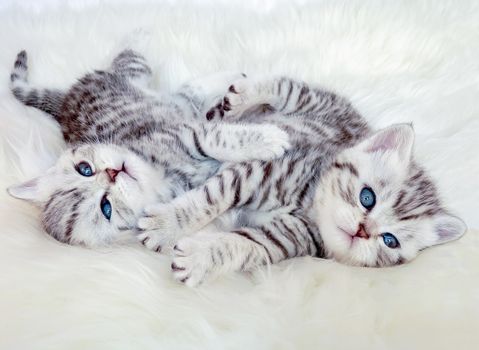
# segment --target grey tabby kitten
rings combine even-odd
[[[34,202],[41,207],[43,225],[48,233],[61,242],[91,246],[132,238],[137,219],[147,204],[170,201],[183,192],[198,186],[215,173],[223,161],[245,161],[251,159],[268,159],[282,155],[289,146],[287,133],[272,125],[248,125],[205,122],[203,116],[212,98],[219,95],[233,78],[241,75],[223,75],[186,85],[174,94],[162,95],[146,88],[152,72],[143,57],[131,50],[126,50],[117,56],[107,70],[87,74],[67,91],[34,88],[27,81],[27,56],[24,50],[18,54],[11,77],[11,89],[16,98],[28,106],[35,107],[50,114],[60,125],[65,140],[70,147],[63,153],[57,163],[43,175],[19,185],[10,187],[9,192],[12,196]],[[148,237],[140,237],[142,244],[148,244]]]
[[[307,255],[330,258],[352,265],[380,267],[401,264],[412,259],[424,248],[459,238],[466,230],[465,224],[458,218],[448,213],[439,199],[436,187],[426,173],[413,159],[412,153],[414,138],[412,126],[400,123],[374,133],[347,100],[331,92],[286,78],[252,80],[247,78],[239,80],[232,85],[221,103],[206,114],[207,119],[240,120],[255,123],[273,123],[288,132],[293,147],[280,158],[268,161],[252,161],[224,165],[218,174],[209,179],[202,185],[176,198],[170,203],[146,207],[146,216],[139,220],[139,228],[144,231],[143,237],[159,245],[177,240],[172,268],[175,278],[191,287],[227,271],[249,271],[260,265],[275,263],[285,259]],[[214,225],[206,226],[214,220]]]

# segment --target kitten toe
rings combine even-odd
[[[191,237],[187,237],[180,240],[176,245],[174,249],[174,258],[171,267],[174,279],[190,287],[194,287],[198,286],[204,282],[210,274],[213,268],[212,263],[211,256],[209,256],[209,250],[202,247],[203,243],[201,240]]]
[[[162,246],[160,241],[161,240],[156,237],[154,233],[150,231],[151,232],[143,232],[137,235],[137,238],[140,243],[148,249],[159,253],[162,249]]]
[[[206,114],[206,120],[209,121],[213,120],[214,119],[222,119],[224,116],[224,112],[221,102],[210,109]]]

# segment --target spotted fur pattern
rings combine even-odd
[[[176,279],[191,286],[196,285],[213,276],[229,271],[249,271],[262,264],[275,263],[288,258],[307,255],[335,259],[349,264],[365,266],[390,266],[409,261],[423,248],[457,238],[464,233],[465,227],[461,220],[447,213],[440,201],[435,185],[423,169],[412,159],[413,131],[410,125],[395,125],[373,133],[365,121],[345,99],[331,92],[286,78],[274,79],[241,79],[232,85],[222,100],[206,113],[206,120],[246,120],[252,123],[274,123],[289,133],[293,147],[283,157],[268,161],[253,161],[224,165],[218,173],[200,186],[176,198],[170,203],[147,207],[145,216],[138,221],[143,237],[153,242],[152,247],[177,241],[172,269]],[[365,187],[374,189],[378,201],[374,208],[367,209],[359,203],[359,192]],[[383,241],[384,232],[393,232],[402,245],[396,249],[388,248]]]
[[[41,205],[44,226],[51,235],[63,242],[89,245],[112,242],[123,233],[130,233],[143,207],[149,203],[168,201],[184,191],[198,186],[215,173],[223,161],[239,162],[251,159],[270,159],[282,155],[290,146],[287,133],[274,125],[252,125],[218,122],[206,123],[203,117],[212,97],[217,96],[229,82],[240,74],[223,74],[187,84],[174,94],[164,94],[148,89],[151,70],[142,56],[131,50],[125,50],[116,57],[108,69],[95,71],[84,76],[66,92],[34,87],[27,82],[27,56],[25,50],[18,54],[11,77],[11,89],[15,97],[23,103],[49,113],[59,123],[65,140],[70,146],[54,167],[45,174],[24,184],[10,188],[10,193],[16,197],[34,201]],[[105,196],[113,206],[113,214],[110,222],[103,217],[99,206]],[[87,161],[94,171],[92,177],[85,177],[78,173],[77,165]],[[119,174],[112,178],[107,174]]]

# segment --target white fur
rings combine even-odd
[[[400,190],[411,191],[404,185],[412,157],[414,140],[414,131],[409,124],[396,124],[378,131],[356,146],[341,153],[338,157],[338,161],[352,164],[358,172],[358,176],[351,176],[349,172],[333,169],[323,175],[316,192],[314,212],[318,218],[317,222],[329,256],[343,262],[360,266],[376,266],[379,253],[389,260],[380,262],[381,266],[394,265],[400,258],[405,262],[414,259],[420,250],[435,245],[459,238],[466,232],[465,224],[455,216],[447,214],[440,214],[429,217],[424,215],[414,220],[402,221],[395,215],[393,207]],[[352,187],[354,195],[360,193],[362,188],[369,186],[375,193],[376,203],[365,219],[365,211],[356,195],[354,205],[344,200],[339,194],[338,179],[342,182],[342,187]],[[399,247],[391,249],[384,245],[382,236],[385,232],[393,234],[399,240]],[[355,237],[360,222],[371,236],[367,239]],[[409,215],[424,213],[424,207],[408,212]]]
[[[9,0],[0,5],[2,48],[0,55],[0,102],[0,181],[2,188],[38,175],[54,162],[63,146],[58,128],[40,112],[21,106],[8,92],[8,75],[16,53],[24,47],[32,56],[30,80],[46,86],[65,87],[89,69],[108,64],[124,36],[140,26],[149,29],[155,37],[146,52],[149,62],[155,62],[155,82],[167,90],[195,76],[226,69],[252,73],[285,73],[330,86],[348,95],[376,128],[396,122],[413,122],[416,132],[416,153],[439,183],[447,203],[474,229],[479,228],[477,209],[478,162],[479,22],[474,0],[422,2],[336,1],[307,2],[303,9],[289,2],[253,1],[208,3],[170,3],[100,4],[91,0],[55,8],[56,0],[19,2],[16,9],[7,8]],[[2,266],[0,276],[0,347],[7,349],[67,349],[84,348],[113,349],[248,349],[332,349],[429,349],[474,349],[479,340],[477,329],[479,322],[479,231],[471,231],[457,242],[424,251],[413,263],[390,269],[362,269],[309,258],[291,260],[252,276],[228,276],[198,291],[178,285],[170,275],[170,260],[139,247],[96,250],[61,245],[40,231],[36,209],[3,193],[0,198],[0,261]]]

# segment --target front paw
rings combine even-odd
[[[208,239],[203,240],[199,237],[192,236],[180,239],[175,246],[173,253],[174,258],[171,267],[174,279],[190,287],[195,287],[202,284],[211,275],[215,268],[211,250],[208,244]]]
[[[266,124],[256,125],[255,127],[260,135],[257,141],[249,143],[249,149],[248,153],[251,159],[268,160],[274,159],[283,156],[285,152],[291,148],[289,136],[285,131],[274,125]]]
[[[136,229],[138,241],[150,250],[158,252],[162,252],[166,253],[171,252],[172,248],[176,243],[180,236],[179,229],[175,219],[174,215],[168,205],[156,205],[145,208],[144,213],[138,220]]]

